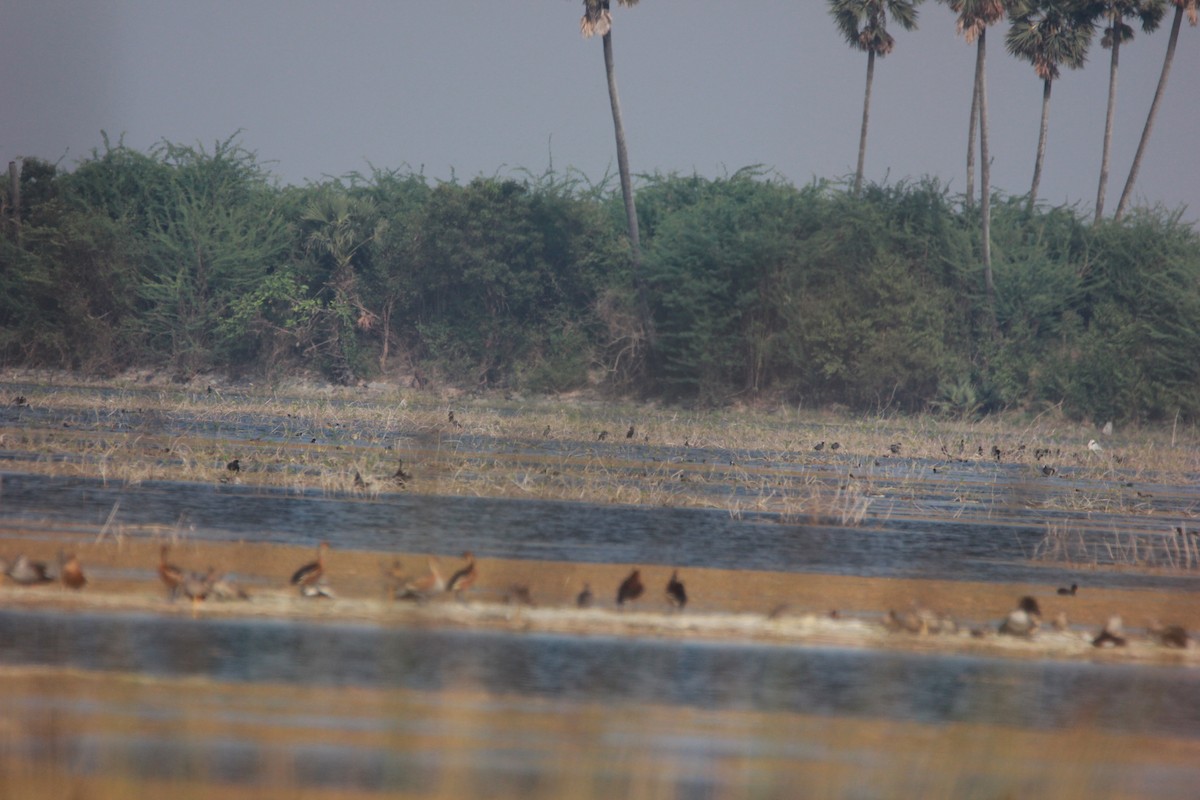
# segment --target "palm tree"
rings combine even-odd
[[[1032,0],[1013,12],[1005,44],[1010,54],[1028,60],[1043,83],[1042,109],[1034,172],[1027,206],[1030,211],[1035,205],[1043,166],[1048,128],[1048,115],[1053,81],[1060,76],[1060,64],[1075,70],[1083,66],[1094,29],[1094,21],[1099,14],[1098,3],[1082,3],[1077,0]]]
[[[860,193],[863,175],[868,125],[869,109],[875,59],[877,55],[882,58],[893,51],[894,39],[886,29],[887,16],[906,30],[912,31],[916,26],[917,14],[916,7],[924,0],[830,0],[830,13],[851,47],[868,53],[866,84],[857,165],[853,190],[855,197]]]
[[[1130,199],[1147,143],[1149,139],[1159,104],[1164,93],[1178,38],[1183,14],[1186,10],[1191,27],[1198,24],[1198,7],[1200,0],[1170,0],[1175,6],[1175,12],[1162,69],[1156,90],[1130,171],[1113,219],[1118,221],[1122,216]]]
[[[1111,49],[1110,75],[1101,169],[1095,211],[1095,223],[1102,219],[1109,170],[1113,119],[1115,111],[1116,89],[1120,46],[1123,42],[1132,40],[1134,35],[1133,28],[1125,22],[1126,19],[1139,21],[1144,32],[1150,33],[1157,28],[1165,12],[1165,0],[1107,0],[1105,12],[1108,22],[1102,41],[1103,46]]]
[[[969,131],[973,133],[977,117],[979,126],[980,158],[981,245],[987,307],[993,334],[997,331],[995,312],[995,293],[991,261],[990,234],[990,165],[988,135],[986,82],[986,28],[1001,20],[1009,9],[1017,7],[1015,0],[942,0],[958,16],[957,30],[968,44],[975,42],[977,47],[974,90]],[[972,171],[973,134],[968,135],[968,174]]]
[[[638,224],[626,143],[615,77],[611,36],[612,20],[610,9],[610,0],[584,0],[585,11],[580,24],[581,33],[586,39],[598,34],[602,37],[603,53],[615,133],[619,176],[628,225],[634,281],[638,299],[640,323],[647,332],[649,325],[649,310],[644,283],[641,273],[641,257]],[[630,7],[635,6],[639,0],[616,0],[620,6]]]

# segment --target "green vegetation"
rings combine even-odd
[[[1062,407],[1066,414],[1096,420],[1195,420],[1200,414],[1200,235],[1176,214],[1147,208],[1095,226],[1073,207],[1028,206],[1025,197],[994,196],[991,229],[996,291],[995,330],[981,280],[980,213],[933,180],[864,186],[859,196],[822,181],[798,188],[763,170],[748,169],[716,179],[676,175],[642,176],[637,200],[651,328],[641,324],[620,192],[570,173],[522,174],[435,184],[419,174],[380,170],[298,187],[279,187],[251,154],[230,139],[206,150],[165,143],[146,155],[108,141],[71,172],[32,158],[23,164],[19,227],[8,218],[0,242],[0,358],[4,366],[53,366],[104,375],[135,366],[159,366],[183,381],[208,371],[268,375],[308,369],[347,385],[382,373],[407,382],[411,376],[464,386],[559,392],[592,385],[627,394],[709,406],[766,396],[809,407],[838,403],[860,410],[937,410],[968,417],[998,409]]]

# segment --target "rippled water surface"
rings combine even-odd
[[[866,797],[1195,797],[1200,760],[1165,755],[1180,749],[1200,755],[1200,673],[1191,667],[984,658],[877,650],[400,628],[314,621],[218,619],[126,612],[65,613],[0,607],[0,663],[14,688],[0,691],[0,798],[51,774],[181,781],[209,785],[347,790],[449,797],[790,797],[811,795]],[[772,570],[783,572],[1004,582],[1068,583],[1073,573],[1030,559],[1052,525],[1068,526],[1079,540],[1108,541],[1128,530],[1150,537],[1175,535],[1163,519],[1187,519],[1200,505],[1200,481],[1167,484],[1117,471],[1102,481],[1068,475],[1032,481],[1028,465],[866,459],[846,453],[796,465],[777,453],[617,442],[603,450],[607,474],[632,487],[670,466],[701,478],[688,491],[712,499],[712,508],[661,507],[390,492],[367,496],[335,491],[296,491],[232,483],[128,482],[23,472],[25,463],[60,459],[86,473],[89,456],[0,449],[0,554],[8,536],[99,529],[118,508],[122,525],[183,531],[196,540],[310,544],[331,537],[340,549],[455,554],[469,548],[482,557]],[[137,408],[106,413],[0,406],[0,426],[65,426],[102,441],[129,433],[204,437],[244,445],[312,439],[353,450],[383,441],[404,443],[407,432],[365,427],[319,428],[289,416],[242,418],[231,424]],[[784,488],[870,472],[870,513],[859,526],[796,518],[755,508],[746,471]],[[453,445],[464,452],[501,455],[512,472],[599,459],[594,442],[516,440],[464,433]],[[1088,587],[1198,590],[1200,578],[1193,572],[1125,569],[1090,573]],[[1080,490],[1119,498],[1102,514],[1072,500]],[[14,763],[27,769],[28,784],[8,783]]]

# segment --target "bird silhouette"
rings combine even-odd
[[[227,471],[234,473],[240,472],[241,468],[240,463],[240,459],[236,458],[227,463],[226,467]]]
[[[677,608],[682,609],[688,603],[688,597],[683,583],[678,580],[678,575],[677,570],[673,572],[666,586],[666,594],[670,603]]]
[[[825,446],[825,441],[822,441],[813,446],[813,451],[822,451]]]
[[[437,566],[435,559],[429,557],[427,574],[417,579],[406,581],[395,594],[396,599],[413,601],[423,603],[432,595],[444,591],[446,584]]]
[[[160,579],[168,591],[168,596],[173,599],[178,595],[180,585],[185,577],[185,573],[180,567],[167,561],[167,556],[169,549],[169,545],[163,544],[160,549],[160,559],[157,571]]]
[[[478,574],[474,556],[471,551],[465,551],[462,557],[466,560],[467,564],[455,572],[446,584],[446,590],[454,593],[461,599],[462,593],[473,587],[477,580]]]
[[[1025,596],[1020,599],[1017,608],[1009,613],[999,628],[999,633],[1014,636],[1030,637],[1040,627],[1041,611],[1036,599],[1030,596]]]
[[[330,545],[325,541],[321,541],[318,547],[316,560],[303,565],[294,572],[290,579],[290,584],[298,586],[302,595],[308,597],[319,596],[311,593],[322,581],[325,575],[325,557]]]
[[[9,578],[20,585],[33,585],[50,582],[55,579],[49,575],[47,565],[43,562],[32,560],[22,553],[8,568],[6,573]]]
[[[635,427],[631,424],[628,429],[626,435],[625,439],[630,439],[634,437],[635,433]]]
[[[644,586],[640,577],[640,570],[634,569],[626,579],[619,586],[616,600],[618,607],[623,606],[626,601],[632,601],[637,599],[644,593]]]
[[[590,608],[594,599],[590,584],[585,582],[583,588],[576,597],[576,606],[579,608]]]
[[[88,581],[75,554],[65,554],[60,551],[59,556],[59,562],[60,566],[59,575],[60,582],[64,587],[76,590],[83,588]]]
[[[1063,596],[1073,596],[1077,593],[1078,587],[1077,583],[1072,583],[1070,587],[1059,587],[1057,590],[1057,594]]]
[[[889,451],[893,454],[900,454],[902,446],[900,443],[893,443],[888,445]]]

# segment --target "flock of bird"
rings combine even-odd
[[[885,620],[885,625],[889,630],[920,634],[956,634],[960,630],[952,616],[918,607],[902,613],[890,610]],[[997,630],[1000,635],[1025,638],[1031,638],[1042,628],[1042,610],[1035,596],[1025,595],[1019,599],[1016,607],[1005,616]],[[1185,627],[1178,625],[1163,625],[1154,620],[1146,630],[1153,641],[1165,647],[1183,649],[1189,647],[1190,637]],[[1093,647],[1125,647],[1128,643],[1121,616],[1114,614],[1090,640]],[[1065,612],[1060,612],[1051,623],[1055,631],[1064,632],[1070,628]],[[1059,587],[1057,595],[1069,597],[1076,596],[1079,586],[1074,583],[1069,587]],[[989,631],[983,628],[974,628],[969,631],[973,637],[985,637]]]
[[[423,603],[441,594],[452,594],[459,600],[478,583],[480,573],[473,552],[463,552],[464,564],[446,579],[442,575],[436,558],[429,557],[425,574],[409,576],[397,561],[383,571],[391,599]],[[221,600],[247,600],[250,594],[211,567],[204,573],[186,570],[168,560],[169,544],[161,545],[157,573],[170,599],[187,598],[195,604],[210,598]],[[60,552],[57,576],[46,563],[21,555],[11,562],[0,557],[0,576],[23,587],[58,582],[65,588],[79,590],[89,583],[76,555]],[[907,612],[888,611],[883,623],[889,630],[919,634],[957,634],[960,628],[952,616],[916,606]],[[315,559],[294,570],[288,583],[296,588],[302,597],[331,599],[336,596],[327,583],[326,558],[330,547],[328,541],[321,541]],[[1042,627],[1042,610],[1035,596],[1021,596],[1017,605],[1002,621],[996,631],[1001,635],[1030,638]],[[1189,634],[1183,626],[1153,623],[1146,629],[1152,640],[1165,647],[1186,648],[1190,646]],[[1113,615],[1090,642],[1096,647],[1123,647],[1129,642],[1120,615]],[[618,610],[643,597],[646,589],[640,569],[634,568],[617,588],[615,602]],[[675,569],[664,587],[665,598],[673,608],[683,609],[689,600],[686,588]],[[505,600],[533,606],[532,595],[527,585],[514,585]],[[590,583],[585,582],[575,601],[578,608],[591,608],[596,602]],[[1058,632],[1069,629],[1065,613],[1059,613],[1051,623]],[[1059,596],[1074,597],[1080,589],[1077,583],[1056,589]],[[983,627],[970,630],[973,636],[988,635]]]

